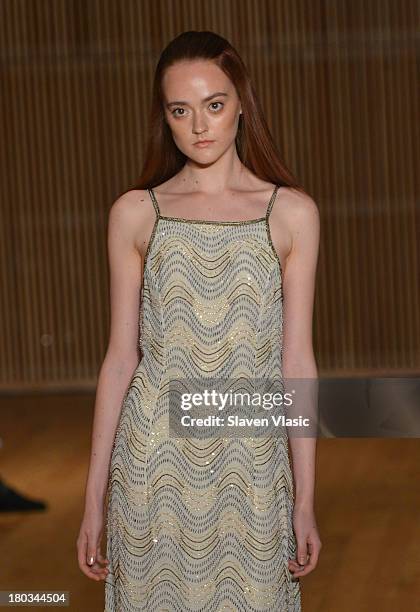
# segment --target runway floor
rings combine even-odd
[[[420,439],[335,438],[318,440],[317,457],[316,514],[323,547],[318,568],[302,580],[302,612],[371,612],[376,609],[382,612],[414,611],[420,599],[420,478]],[[85,478],[88,465],[94,396],[86,394],[4,396],[0,400],[0,433],[3,443],[0,453],[0,474],[7,484],[28,496],[47,501],[48,509],[44,512],[0,514],[0,590],[65,590],[70,592],[70,609],[79,612],[102,612],[104,583],[88,580],[77,567],[76,542],[83,510]]]

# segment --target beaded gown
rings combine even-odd
[[[292,523],[294,496],[287,435],[195,438],[170,436],[168,421],[168,387],[170,380],[215,377],[225,379],[282,377],[283,303],[282,269],[270,236],[269,217],[279,186],[275,187],[262,218],[240,221],[211,221],[162,216],[154,191],[147,190],[157,215],[145,256],[140,305],[139,344],[142,355],[123,400],[111,456],[107,495],[107,553],[109,573],[105,582],[105,612],[301,612],[300,584],[288,570],[288,559],[296,556],[296,541]]]

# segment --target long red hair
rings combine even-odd
[[[145,159],[140,177],[132,188],[137,189],[153,188],[168,180],[181,170],[187,159],[174,143],[170,129],[165,120],[162,80],[166,70],[176,62],[192,60],[209,60],[214,62],[229,78],[234,85],[241,102],[242,112],[239,121],[236,139],[237,152],[242,163],[255,175],[263,180],[268,181],[280,186],[288,186],[304,192],[303,188],[282,160],[270,132],[248,71],[237,51],[225,38],[211,31],[186,31],[174,38],[161,53],[155,72],[152,93],[152,99]]]

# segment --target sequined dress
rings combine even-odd
[[[227,379],[282,376],[283,297],[281,265],[270,236],[269,217],[279,186],[275,187],[263,217],[242,221],[208,221],[162,216],[154,191],[148,190],[156,215],[145,258],[139,322],[139,344],[142,354],[124,398],[112,451],[107,493],[106,550],[110,570],[105,582],[105,612],[224,612],[301,612],[300,584],[288,570],[288,559],[296,556],[296,540],[292,525],[294,495],[287,435],[257,438],[216,436],[208,439],[175,438],[169,433],[167,396],[170,381],[192,377],[218,377]]]

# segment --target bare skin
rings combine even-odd
[[[225,220],[255,219],[264,216],[274,185],[257,178],[242,164],[237,154],[235,142],[241,107],[235,88],[226,75],[214,63],[202,61],[175,64],[166,72],[163,82],[165,117],[177,146],[187,157],[187,162],[178,174],[154,189],[162,215],[192,219]],[[109,344],[98,382],[92,437],[91,457],[86,488],[85,511],[77,543],[79,568],[91,579],[104,580],[108,574],[108,561],[101,553],[100,545],[104,527],[104,504],[111,452],[124,394],[138,363],[137,344],[139,306],[139,293],[143,280],[143,265],[156,215],[146,190],[132,190],[116,200],[111,208],[108,227],[108,249],[110,272],[111,326]],[[284,302],[284,322],[283,373],[284,377],[315,378],[317,373],[312,346],[312,318],[315,278],[319,241],[319,215],[317,206],[311,198],[288,188],[280,187],[270,217],[271,237],[282,267]],[[314,514],[315,440],[302,438],[290,439],[296,488],[293,521],[298,547],[296,559],[289,559],[289,569],[295,578],[309,574],[317,565],[321,544]],[[214,141],[208,147],[198,148],[193,143],[206,139]],[[94,557],[93,564],[88,563],[89,557]]]

